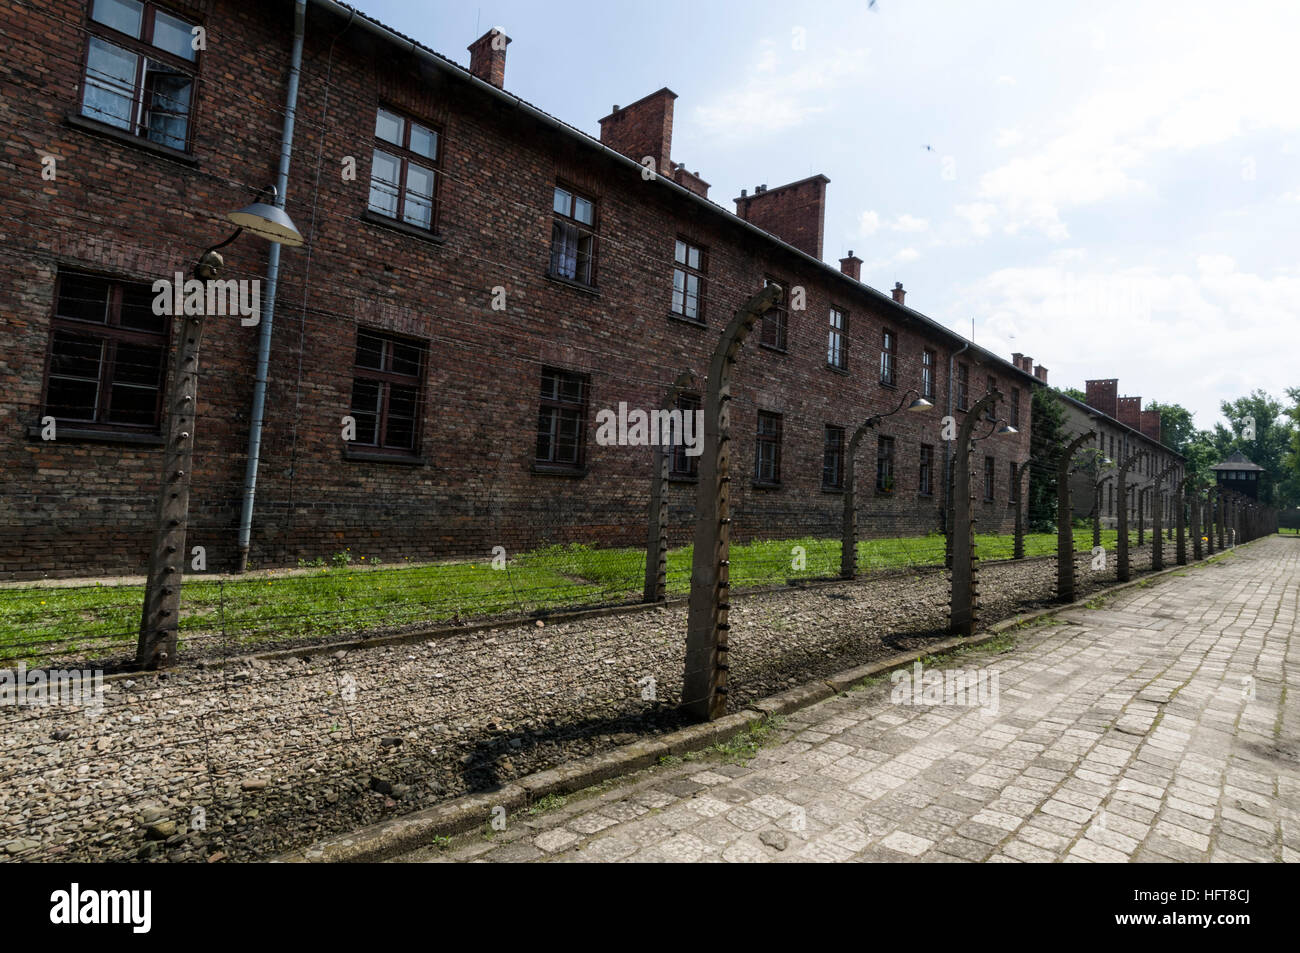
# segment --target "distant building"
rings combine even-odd
[[[1259,474],[1265,470],[1249,460],[1240,450],[1210,468],[1215,472],[1218,486],[1258,500]]]

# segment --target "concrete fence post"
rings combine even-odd
[[[1201,533],[1201,524],[1203,512],[1200,484],[1196,482],[1191,485],[1189,491],[1189,503],[1191,523],[1190,528],[1193,546],[1193,561],[1200,561],[1203,557],[1203,547]]]
[[[204,315],[191,315],[179,320],[180,333],[166,397],[167,433],[156,513],[155,535],[148,562],[146,589],[138,638],[136,664],[143,669],[157,669],[171,666],[176,662],[182,580],[187,553],[186,538],[193,452],[195,436],[199,354],[204,322]]]
[[[1002,398],[1001,392],[995,390],[981,397],[967,413],[959,429],[953,464],[953,529],[951,535],[951,585],[949,634],[970,637],[974,631],[978,601],[977,573],[974,542],[974,504],[971,471],[974,443],[972,436],[974,424]]]
[[[725,713],[728,688],[729,568],[730,511],[729,506],[730,462],[730,377],[737,353],[757,321],[781,299],[780,287],[772,284],[743,303],[721,335],[710,363],[704,405],[705,434],[700,466],[682,698],[684,710],[702,720],[713,720]]]
[[[1063,602],[1074,602],[1076,589],[1072,510],[1069,477],[1074,455],[1085,442],[1095,436],[1095,431],[1090,430],[1077,436],[1067,446],[1058,463],[1057,496],[1057,600]]]
[[[1016,484],[1013,490],[1013,496],[1015,507],[1015,520],[1013,550],[1013,559],[1023,559],[1025,554],[1024,545],[1027,500],[1024,492],[1030,470],[1030,458],[1017,465],[1017,475]]]
[[[649,603],[664,601],[666,597],[666,580],[668,541],[667,527],[668,519],[668,504],[665,490],[674,448],[663,441],[661,433],[653,446],[652,471],[648,516],[646,560],[643,601]],[[690,371],[683,371],[666,393],[662,409],[669,412],[675,409],[678,398],[696,380]]]
[[[1117,487],[1116,491],[1121,503],[1118,513],[1117,562],[1117,581],[1128,582],[1131,577],[1128,534],[1128,495],[1127,478],[1130,469],[1147,451],[1136,451],[1120,464],[1117,475]]]
[[[1175,486],[1173,495],[1175,500],[1176,546],[1176,564],[1181,565],[1186,565],[1188,560],[1187,555],[1187,538],[1188,498],[1191,492],[1190,488],[1193,477],[1182,478]]]
[[[1163,491],[1163,485],[1165,478],[1171,475],[1178,466],[1174,463],[1155,475],[1153,486],[1152,570],[1157,571],[1164,567],[1164,537],[1162,531],[1166,515],[1166,497]]]

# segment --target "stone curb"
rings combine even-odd
[[[1230,550],[1225,550],[1196,562],[1178,565],[1091,593],[1087,598],[1003,619],[970,638],[954,637],[929,646],[842,671],[827,678],[815,680],[751,704],[746,709],[708,723],[688,726],[660,737],[642,740],[609,752],[592,755],[521,778],[495,791],[468,795],[403,817],[384,821],[347,834],[331,836],[308,847],[276,856],[270,862],[349,863],[381,861],[425,845],[434,837],[460,834],[487,823],[498,805],[510,813],[551,794],[571,794],[604,781],[653,766],[663,757],[680,755],[728,740],[764,719],[797,711],[832,697],[872,677],[909,665],[922,658],[988,642],[1009,629],[1035,622],[1171,574],[1211,562]]]

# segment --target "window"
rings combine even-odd
[[[381,107],[377,112],[375,135],[377,142],[373,152],[369,206],[371,211],[416,227],[433,231],[437,221],[436,189],[438,177],[440,136],[438,131]]]
[[[933,495],[934,449],[933,445],[920,445],[920,458],[918,488],[918,494],[926,496]]]
[[[361,328],[358,332],[350,415],[356,420],[356,437],[352,445],[411,455],[416,451],[426,348],[425,344]]]
[[[764,484],[778,484],[780,480],[781,415],[759,411],[758,416],[758,426],[756,438],[756,462],[755,481]]]
[[[588,381],[586,376],[546,367],[542,373],[536,456],[536,463],[576,469],[583,465],[584,438],[588,392]]]
[[[703,307],[706,261],[705,253],[699,248],[681,239],[676,239],[674,257],[676,265],[673,274],[672,312],[689,320],[704,323]]]
[[[888,494],[894,491],[894,438],[881,436],[878,438],[877,455],[876,492]]]
[[[933,350],[924,350],[922,356],[921,391],[921,397],[931,401],[935,398],[934,373],[936,356]]]
[[[596,222],[596,205],[593,199],[562,186],[555,186],[553,198],[553,224],[550,275],[594,286],[595,274]]]
[[[1012,388],[1010,398],[1010,425],[1019,429],[1020,423],[1020,388]]]
[[[886,330],[882,334],[882,342],[880,358],[880,383],[891,387],[896,385],[896,363],[895,359],[896,343],[896,337],[892,331]]]
[[[760,333],[760,343],[769,347],[779,350],[786,350],[786,344],[788,288],[786,284],[769,278],[765,280],[765,287],[775,286],[781,289],[781,297],[777,305],[763,315]]]
[[[985,418],[990,421],[996,421],[996,409],[992,401],[988,406],[985,412]],[[994,393],[996,389],[996,382],[994,376],[987,376],[987,382],[986,395]]]
[[[154,295],[149,284],[126,282],[75,273],[61,273],[58,277],[43,414],[96,429],[108,429],[158,432],[161,420],[161,404],[168,344],[169,318],[153,314]]]
[[[831,307],[829,313],[829,324],[827,362],[829,366],[841,370],[847,370],[847,358],[846,317],[845,312],[836,307]]]
[[[984,501],[989,502],[993,501],[994,497],[995,467],[995,459],[991,456],[986,456],[984,460],[984,478],[983,497]]]
[[[687,456],[685,442],[681,441],[673,446],[671,470],[673,475],[694,478],[698,477],[699,463],[700,456]],[[682,394],[677,397],[676,406],[682,413],[683,421],[687,414],[693,414],[702,408],[702,400],[698,394]],[[702,444],[703,438],[703,431],[694,427],[694,418],[692,418],[692,432]]]
[[[85,63],[81,115],[158,144],[182,151],[189,149],[190,119],[198,56],[192,44],[193,24],[142,0],[93,0],[87,31],[89,36]]]
[[[964,411],[969,409],[969,366],[965,364],[959,363],[957,369],[957,408]]]
[[[824,431],[824,444],[822,486],[827,489],[843,489],[843,472],[845,437],[844,428],[827,425]]]

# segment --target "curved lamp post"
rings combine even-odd
[[[181,587],[186,553],[185,542],[196,414],[199,349],[205,315],[182,315],[181,326],[166,402],[168,422],[161,483],[157,503],[155,536],[148,563],[148,574],[137,647],[137,666],[156,670],[176,662]],[[205,250],[193,267],[193,278],[206,283],[218,279],[225,264],[219,249],[231,244],[246,230],[272,242],[297,246],[304,241],[284,210],[258,201],[226,216],[239,227],[226,240]]]
[[[856,576],[856,524],[855,501],[855,457],[860,444],[867,431],[874,428],[884,419],[902,411],[910,396],[917,395],[905,409],[910,412],[925,412],[933,409],[933,404],[913,389],[906,392],[895,410],[888,413],[870,416],[855,430],[849,442],[844,463],[844,484],[842,530],[841,578],[852,579]]]

